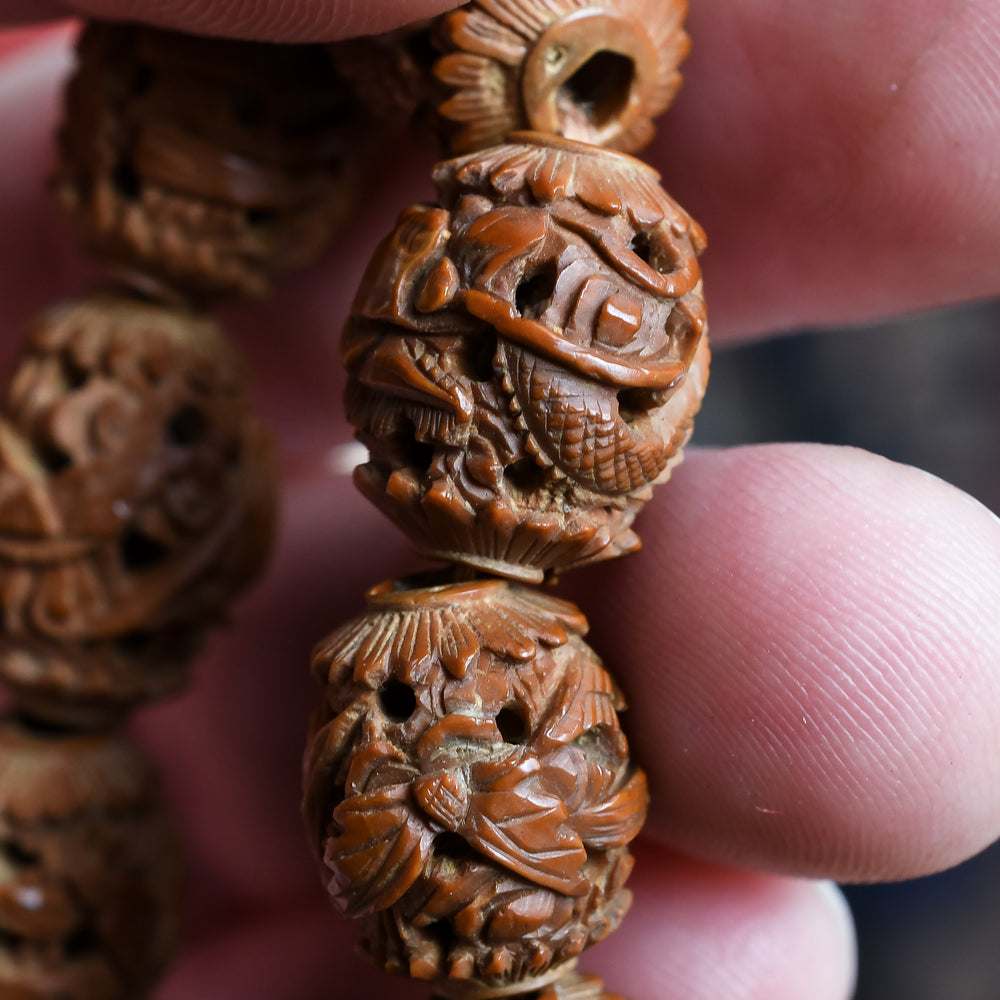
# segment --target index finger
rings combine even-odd
[[[308,42],[329,40],[385,31],[422,18],[433,16],[458,4],[453,0],[374,0],[361,4],[348,0],[237,0],[225,4],[206,2],[202,0],[161,0],[139,3],[134,0],[24,0],[3,0],[0,4],[0,21],[10,23],[30,20],[37,21],[78,14],[115,21],[139,21],[156,26],[201,34],[284,42]]]

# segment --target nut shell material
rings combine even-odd
[[[618,716],[625,699],[583,638],[587,622],[573,605],[506,581],[480,580],[461,584],[384,584],[369,592],[367,612],[333,632],[315,651],[312,670],[327,687],[325,703],[315,716],[306,763],[305,817],[332,897],[343,913],[362,919],[365,949],[388,971],[468,989],[540,988],[564,975],[567,963],[618,925],[632,898],[623,886],[633,864],[627,847],[644,822],[648,799],[645,775],[631,764]]]
[[[119,296],[100,295],[51,309],[31,323],[23,351],[0,405],[0,676],[33,714],[62,721],[116,713],[137,702],[175,691],[186,679],[188,664],[207,629],[226,617],[231,598],[257,574],[268,550],[275,506],[271,440],[252,413],[240,359],[213,323],[195,315]]]
[[[640,544],[630,528],[636,513],[679,460],[707,382],[709,354],[698,255],[704,247],[703,230],[661,189],[656,171],[625,155],[533,133],[513,136],[510,144],[439,165],[434,174],[441,202],[404,211],[393,234],[377,249],[355,301],[342,343],[348,372],[347,411],[371,457],[355,476],[361,490],[404,529],[423,554],[530,581],[581,564],[625,554]]]
[[[367,156],[367,132],[347,88],[337,75],[327,46],[289,46],[189,36],[145,26],[91,23],[80,36],[78,67],[67,88],[65,120],[60,137],[60,159],[53,184],[57,200],[69,214],[84,249],[131,284],[161,296],[201,300],[233,295],[257,297],[268,293],[274,274],[309,263],[326,247],[355,204]]]
[[[683,29],[687,0],[474,0],[441,18],[435,38],[445,53],[434,66],[434,74],[446,94],[436,105],[448,149],[458,154],[498,144],[512,131],[527,128],[632,153],[647,145],[654,134],[652,120],[669,106],[682,81],[678,68],[689,50],[689,39]]]
[[[9,717],[0,721],[0,995],[22,1000],[136,1000],[145,996],[171,956],[178,936],[180,867],[178,843],[157,800],[154,770],[143,757],[116,738],[108,735],[76,735],[43,730]]]

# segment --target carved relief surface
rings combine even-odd
[[[363,167],[366,129],[359,127],[356,110],[325,46],[282,46],[187,36],[150,27],[93,23],[85,30],[79,45],[79,67],[68,88],[55,193],[70,214],[82,242],[97,258],[144,288],[194,298],[227,294],[264,295],[273,274],[313,260],[346,217],[356,197]]]
[[[140,1000],[163,969],[175,947],[179,918],[179,849],[156,799],[152,767],[134,751],[110,736],[81,736],[35,730],[13,719],[0,720],[0,996],[25,1000]]]
[[[239,359],[210,321],[121,297],[97,296],[44,313],[29,329],[24,350],[0,404],[0,675],[32,709],[52,718],[117,707],[174,690],[184,681],[188,661],[204,630],[226,616],[230,599],[258,572],[268,548],[274,507],[271,443],[250,410]]]
[[[348,414],[372,458],[355,476],[360,489],[405,530],[423,553],[529,581],[547,573],[622,554],[639,547],[630,525],[654,484],[665,480],[690,434],[707,379],[709,354],[698,256],[706,242],[701,228],[661,189],[656,171],[630,157],[550,137],[525,133],[505,146],[439,165],[435,174],[441,204],[415,206],[403,214],[394,233],[380,246],[365,276],[344,335]]]
[[[368,611],[331,634],[316,649],[312,669],[328,689],[325,703],[315,716],[306,765],[305,816],[332,896],[343,913],[363,919],[365,947],[387,970],[423,979],[499,988],[522,982],[535,988],[563,974],[562,965],[617,926],[631,899],[623,885],[633,863],[626,847],[644,822],[648,799],[645,776],[631,764],[618,717],[624,698],[582,637],[587,623],[575,606],[501,580],[429,586],[385,584],[369,592]]]
[[[501,143],[510,131],[527,128],[631,152],[643,148],[653,137],[652,119],[668,107],[681,82],[678,67],[688,52],[689,40],[682,27],[687,11],[687,0],[476,0],[442,18],[436,39],[446,53],[435,65],[434,72],[448,94],[437,106],[452,152],[467,152]]]

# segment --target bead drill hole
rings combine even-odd
[[[137,172],[131,161],[127,159],[122,159],[117,163],[112,172],[111,177],[112,183],[116,189],[125,199],[133,201],[138,199],[141,194],[141,181]]]
[[[547,470],[539,466],[533,458],[522,458],[504,468],[504,480],[513,488],[525,494],[535,493],[545,487],[547,480]]]
[[[133,528],[125,532],[122,538],[120,546],[121,563],[127,571],[138,572],[152,568],[164,559],[167,553],[166,547],[156,539],[137,529]]]
[[[173,414],[169,419],[166,426],[166,434],[168,441],[175,445],[182,447],[187,447],[197,444],[205,438],[208,426],[207,418],[203,412],[194,406],[186,406]]]
[[[415,712],[417,705],[416,695],[408,685],[398,680],[392,680],[379,691],[379,701],[382,711],[391,722],[398,723],[406,722]]]
[[[528,735],[528,725],[521,710],[514,706],[506,706],[497,714],[495,722],[504,742],[513,745],[520,745],[526,742]]]
[[[633,61],[620,54],[608,51],[600,51],[583,64],[560,88],[561,92],[572,104],[576,105],[591,124],[599,128],[606,125],[620,115],[626,106],[633,86],[635,72]]]
[[[526,277],[519,283],[515,295],[515,307],[519,315],[527,319],[537,319],[545,312],[553,297],[557,280],[557,269],[552,265],[530,277]]]
[[[461,835],[450,831],[445,831],[435,836],[433,843],[433,852],[435,857],[460,862],[468,862],[479,857],[475,851]]]

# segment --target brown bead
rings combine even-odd
[[[0,997],[29,1000],[140,1000],[162,971],[174,948],[178,934],[180,863],[177,842],[156,799],[156,776],[145,758],[112,736],[84,736],[40,730],[10,718],[0,721]]]
[[[655,131],[651,120],[668,107],[682,81],[677,69],[689,50],[689,39],[682,27],[688,0],[473,0],[441,18],[436,40],[446,54],[435,64],[434,73],[448,95],[437,103],[437,113],[444,122],[448,148],[454,153],[468,152],[502,142],[510,131],[527,128],[634,153],[649,143]]]
[[[432,67],[439,54],[432,44],[431,33],[432,20],[425,19],[390,32],[356,38],[331,44],[331,52],[339,74],[348,82],[353,93],[369,113],[379,120],[399,124],[421,113],[421,109],[432,99]]]
[[[268,292],[273,274],[308,263],[326,247],[355,201],[365,158],[365,129],[325,46],[283,46],[194,37],[142,26],[93,23],[84,31],[79,46],[79,66],[69,85],[54,190],[61,205],[69,212],[81,242],[94,257],[136,286],[165,296],[203,298],[233,294],[259,296]]]
[[[250,409],[240,361],[214,324],[194,315],[115,296],[96,296],[47,311],[30,326],[24,351],[0,405],[0,675],[36,715],[80,722],[120,711],[131,703],[175,691],[184,681],[189,660],[206,628],[225,618],[231,597],[257,573],[266,555],[272,527],[274,481],[270,441]]]
[[[384,969],[420,979],[447,981],[442,990],[475,996],[510,987],[539,988],[565,973],[565,963],[616,928],[631,900],[623,885],[633,865],[627,846],[645,820],[648,799],[645,775],[631,764],[618,716],[624,697],[583,639],[587,621],[574,605],[500,579],[435,585],[432,580],[376,586],[368,595],[368,610],[321,642],[314,653],[313,672],[327,687],[326,701],[314,718],[306,769],[305,817],[331,894],[343,913],[363,920],[364,946]]]
[[[706,385],[709,358],[698,256],[705,234],[660,187],[654,170],[628,156],[534,134],[516,137],[516,143],[439,165],[435,174],[441,206],[415,206],[403,214],[394,233],[378,248],[355,301],[342,343],[348,370],[347,409],[371,458],[355,475],[360,489],[404,529],[423,554],[537,582],[544,574],[633,551],[640,543],[630,528],[636,513],[680,457]]]

